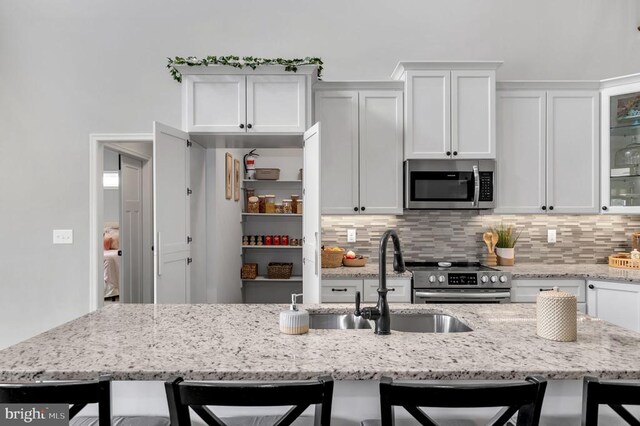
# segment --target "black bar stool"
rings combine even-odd
[[[636,418],[625,408],[621,405],[640,405],[640,383],[623,383],[612,381],[601,381],[594,377],[585,377],[583,381],[583,395],[582,426],[594,426],[598,424],[598,417],[599,405],[605,404],[612,408],[616,413],[630,425],[636,426],[640,426],[640,420]]]
[[[281,426],[288,426],[295,420],[311,405],[316,405],[314,424],[318,426],[330,426],[331,409],[333,390],[333,380],[329,377],[322,377],[313,381],[248,383],[238,382],[184,382],[182,378],[173,378],[165,383],[171,421],[171,426],[191,426],[189,408],[193,409],[196,414],[210,426],[216,425],[223,426],[230,424],[255,424],[260,422],[260,417],[244,417],[221,419],[205,406],[265,407],[270,406],[294,406],[281,417],[273,419],[270,424]]]
[[[470,384],[416,383],[394,383],[392,379],[383,376],[380,386],[381,422],[369,420],[362,422],[362,426],[371,426],[378,424],[385,426],[395,425],[393,406],[400,406],[407,410],[421,425],[432,426],[437,426],[436,422],[418,407],[463,408],[496,407],[506,407],[501,410],[490,420],[489,425],[496,426],[506,425],[513,415],[518,413],[516,426],[535,426],[539,424],[540,414],[546,386],[546,380],[540,377],[528,377],[523,381],[497,381],[493,383]]]
[[[111,378],[105,376],[93,381],[56,382],[46,383],[32,383],[28,384],[18,383],[12,383],[0,384],[0,403],[35,404],[70,404],[69,415],[71,420],[88,404],[98,403],[99,418],[99,426],[111,426]]]

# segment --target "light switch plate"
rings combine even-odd
[[[556,243],[557,239],[556,238],[556,230],[554,229],[548,229],[548,236],[547,234],[548,239],[548,243]]]
[[[351,242],[356,242],[356,229],[348,229],[347,232],[347,242],[353,243]]]
[[[69,229],[61,229],[57,230],[53,230],[53,244],[73,244],[73,231]]]

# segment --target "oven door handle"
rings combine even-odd
[[[423,292],[417,291],[414,293],[415,297],[429,298],[450,299],[484,299],[507,298],[511,297],[511,293],[507,291],[503,292],[478,292],[474,293],[464,292]]]
[[[474,183],[474,197],[473,206],[475,207],[479,207],[480,185],[479,169],[477,165],[473,165]]]

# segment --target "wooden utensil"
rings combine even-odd
[[[491,253],[492,253],[492,236],[491,232],[486,232],[484,233],[483,234],[483,240],[487,246],[488,252]]]
[[[497,244],[498,240],[498,236],[497,232],[493,232],[492,235],[492,246],[491,253],[495,253],[495,248]]]
[[[483,240],[487,246],[488,253],[485,259],[485,264],[488,266],[497,266],[497,257],[495,253],[494,254],[495,245],[497,242],[497,235],[493,233],[489,232],[485,232],[483,235]],[[493,240],[495,235],[495,241]]]

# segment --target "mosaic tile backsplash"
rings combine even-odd
[[[630,250],[632,232],[640,232],[640,216],[600,215],[493,215],[461,210],[457,211],[408,211],[402,216],[340,216],[326,215],[322,217],[322,239],[324,245],[337,245],[370,257],[372,262],[377,262],[379,238],[386,229],[395,229],[399,234],[405,260],[431,260],[436,259],[459,260],[483,260],[486,250],[481,234],[490,227],[501,223],[514,225],[523,231],[516,246],[516,262],[569,263],[606,263],[608,255],[613,252]],[[347,231],[350,227],[357,229],[357,243],[347,243]],[[557,243],[547,243],[547,229],[557,230]]]

